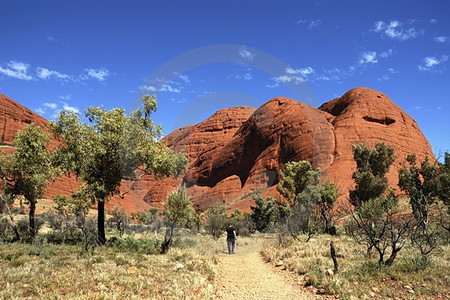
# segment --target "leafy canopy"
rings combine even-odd
[[[390,146],[386,145],[383,143],[377,143],[373,150],[362,144],[356,145],[352,147],[355,161],[357,165],[357,170],[354,172],[352,177],[356,184],[355,189],[350,191],[350,202],[356,207],[360,206],[363,202],[382,196],[388,187],[388,182],[385,175],[394,161],[394,149]]]
[[[291,207],[293,205],[298,201],[298,195],[302,193],[308,185],[315,185],[318,183],[320,174],[320,169],[313,169],[311,163],[307,161],[301,161],[299,162],[290,162],[286,163],[284,170],[279,172],[279,183],[277,187],[278,192],[285,197]]]

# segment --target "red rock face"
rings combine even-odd
[[[317,109],[287,98],[274,98],[263,105],[252,114],[232,136],[218,144],[205,144],[201,151],[195,151],[195,155],[190,155],[190,166],[183,179],[188,186],[192,199],[200,209],[204,209],[217,202],[224,203],[230,207],[248,210],[253,201],[248,195],[253,191],[261,190],[263,195],[280,196],[276,191],[277,173],[289,161],[309,160],[316,167],[320,167],[323,172],[322,180],[334,182],[340,190],[342,200],[348,199],[348,190],[353,188],[354,183],[351,177],[356,166],[353,160],[352,145],[363,143],[371,147],[380,141],[395,147],[396,160],[388,175],[390,185],[397,186],[397,173],[408,153],[416,153],[420,160],[427,156],[434,159],[429,143],[423,135],[415,121],[384,94],[367,88],[354,88],[341,97],[328,102]],[[186,134],[188,130],[193,133],[193,128],[179,130],[185,134],[180,134],[176,131],[171,134],[169,141],[176,140],[187,149],[199,143],[194,135]],[[172,148],[177,145],[168,143]],[[196,125],[198,129],[203,122]]]
[[[107,207],[122,206],[129,212],[146,209],[150,206],[162,207],[162,202],[166,200],[167,193],[175,189],[183,182],[188,186],[188,191],[196,207],[202,211],[215,203],[223,203],[231,209],[238,208],[248,212],[253,202],[250,194],[255,191],[261,191],[263,195],[280,197],[276,190],[277,172],[289,161],[309,160],[316,167],[320,167],[323,172],[322,180],[334,182],[340,190],[342,202],[348,199],[348,190],[354,186],[351,176],[355,169],[351,147],[356,144],[363,143],[371,147],[380,141],[395,147],[396,160],[388,175],[390,185],[397,186],[397,173],[408,153],[415,153],[420,161],[427,156],[434,159],[431,147],[414,120],[385,95],[377,91],[366,88],[355,88],[338,98],[325,103],[317,109],[302,103],[286,98],[281,97],[270,100],[256,110],[250,107],[236,107],[218,111],[205,121],[178,129],[164,138],[166,144],[173,149],[184,151],[189,157],[189,165],[186,174],[176,179],[158,180],[151,176],[143,176],[139,182],[122,181],[121,196],[116,196],[108,202]],[[12,141],[13,134],[24,122],[21,117],[22,110],[27,116],[26,108],[9,109],[3,111],[16,111],[6,116],[8,124],[17,124],[7,134],[3,128],[4,140]],[[73,179],[62,179],[49,187],[49,196],[61,191],[66,193],[78,185]],[[8,121],[13,114],[18,121]]]
[[[23,106],[4,95],[0,93],[0,144],[7,145],[11,145],[14,139],[16,131],[21,130],[27,125],[33,123],[40,126],[45,127],[48,121],[44,118],[36,114],[27,108]]]

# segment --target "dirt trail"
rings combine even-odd
[[[262,241],[252,241],[246,245],[239,245],[239,240],[236,250],[236,254],[229,255],[224,252],[218,257],[219,261],[216,278],[217,294],[217,299],[281,299],[285,300],[292,299],[321,299],[318,296],[303,290],[292,281],[268,264],[264,263],[260,255]]]

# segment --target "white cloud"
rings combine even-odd
[[[439,37],[435,37],[434,40],[437,42],[443,43],[447,41],[448,37],[446,36],[437,36]]]
[[[361,57],[359,61],[358,60],[359,64],[371,63],[373,64],[378,62],[377,57],[377,53],[374,51],[366,51],[361,54]]]
[[[438,72],[441,70],[437,69],[438,66],[443,64],[448,60],[448,56],[444,55],[439,58],[433,57],[425,57],[423,60],[423,64],[418,66],[419,70],[422,71],[431,71]]]
[[[400,73],[397,71],[393,68],[388,68],[387,70],[392,74]]]
[[[436,24],[437,23],[437,19],[430,19],[429,22],[433,24]]]
[[[36,69],[37,75],[37,77],[41,79],[47,79],[52,78],[64,80],[73,80],[72,76],[58,72],[59,71],[56,71],[41,67],[39,67]]]
[[[107,77],[111,75],[111,74],[107,69],[103,68],[96,69],[90,68],[84,70],[87,72],[86,76],[91,78],[96,79],[99,81],[103,81],[106,80]],[[84,79],[88,79],[85,77],[81,78]]]
[[[286,70],[286,74],[295,75],[300,75],[305,76],[310,75],[314,73],[314,69],[313,68],[308,66],[308,67],[298,69],[294,69],[290,67],[287,67]]]
[[[42,108],[40,107],[38,108],[34,111],[40,115],[44,115],[45,114],[45,110]]]
[[[308,26],[309,29],[311,30],[317,27],[319,27],[322,22],[321,20],[314,20],[310,22]]]
[[[248,47],[242,46],[239,51],[239,56],[244,59],[247,60],[252,61],[254,59],[255,55],[255,54],[251,52],[246,48]]]
[[[59,99],[66,100],[70,100],[72,97],[70,94],[68,95],[59,96]]]
[[[28,74],[29,65],[21,62],[14,61],[10,61],[7,65],[7,68],[0,66],[0,73],[10,77],[22,80],[32,80],[33,78],[32,76]]]
[[[266,84],[266,87],[270,88],[274,88],[279,86],[279,83],[288,83],[299,84],[305,82],[306,80],[305,78],[315,73],[314,69],[313,68],[308,66],[308,67],[297,69],[295,69],[291,67],[287,67],[285,70],[285,74],[283,74],[277,77],[271,79],[275,82],[272,84]]]
[[[388,51],[384,51],[379,54],[379,57],[385,58],[389,57],[393,55],[393,50],[391,49],[386,50]]]
[[[272,83],[274,84],[266,84],[265,86],[268,88],[275,88],[279,86],[279,83],[277,82]]]
[[[320,26],[322,22],[323,21],[319,19],[315,20],[312,20],[302,19],[298,21],[297,20],[297,24],[305,24],[309,30],[312,30]]]
[[[77,107],[69,105],[68,103],[64,102],[62,102],[63,111],[64,110],[69,111],[77,113],[80,113],[80,111]]]
[[[181,90],[168,84],[162,84],[160,89],[158,90],[161,92],[165,92],[180,93],[181,91]]]
[[[253,79],[253,76],[251,72],[252,71],[251,68],[248,68],[244,71],[246,72],[242,75],[239,74],[237,75],[232,74],[228,76],[228,78],[232,78],[244,80],[249,81]]]
[[[64,110],[73,112],[78,113],[80,113],[80,109],[78,107],[71,105],[66,102],[62,101],[58,102],[48,102],[42,103],[42,105],[34,110],[34,111],[44,117],[48,118],[52,120],[56,119],[61,111]]]
[[[43,106],[50,109],[54,110],[58,108],[58,104],[56,103],[44,103]]]
[[[181,91],[181,89],[172,86],[167,83],[163,83],[158,87],[151,85],[143,85],[139,87],[140,90],[144,92],[156,93],[157,92],[165,92],[180,93]]]
[[[186,75],[181,74],[177,77],[179,78],[186,83],[190,83],[190,80],[188,76]]]
[[[397,20],[394,20],[389,22],[380,21],[374,22],[374,28],[371,30],[389,38],[403,41],[414,38],[424,33],[424,31],[416,29],[412,27],[406,29],[401,22]]]
[[[143,85],[139,87],[140,90],[146,92],[157,92],[158,90],[155,86]]]

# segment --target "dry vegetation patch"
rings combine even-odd
[[[292,242],[288,247],[279,247],[275,241],[266,244],[261,252],[263,257],[267,262],[291,272],[292,276],[300,279],[308,288],[320,293],[339,295],[340,299],[357,299],[372,298],[395,299],[450,299],[450,246],[443,246],[427,258],[420,257],[416,250],[408,246],[400,252],[398,258],[391,267],[383,266],[378,263],[376,257],[367,253],[366,247],[358,244],[350,238],[345,236],[335,237],[324,235],[313,238],[307,243],[299,241]],[[333,271],[333,264],[330,254],[330,240],[334,240],[340,269],[336,275]]]
[[[116,247],[98,247],[92,255],[81,254],[79,246],[45,244],[47,245],[5,244],[0,244],[0,299],[18,299],[22,298],[41,299],[188,299],[209,299],[212,292],[214,276],[213,266],[215,262],[214,253],[219,250],[217,242],[208,237],[203,236],[194,238],[187,242],[181,238],[178,242],[179,246],[172,248],[167,255],[150,255],[137,251],[131,251],[124,248],[120,249]]]

